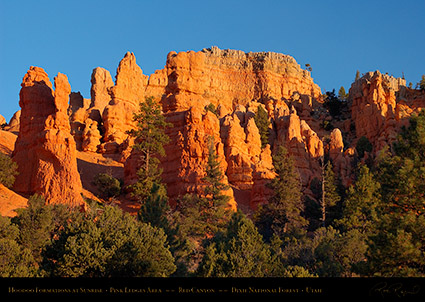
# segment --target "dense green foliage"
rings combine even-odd
[[[224,234],[218,234],[207,248],[201,264],[198,270],[198,275],[206,277],[264,277],[270,274],[272,258],[269,247],[263,242],[262,237],[258,232],[252,221],[248,219],[241,213],[237,212],[232,217]]]
[[[258,106],[257,112],[254,118],[255,123],[259,131],[261,140],[261,145],[263,149],[269,142],[270,128],[269,130],[270,124],[269,117],[267,112],[262,105]]]
[[[16,175],[18,174],[17,169],[17,164],[8,156],[0,152],[0,183],[9,188],[13,186],[15,179]]]
[[[166,236],[162,230],[140,222],[115,207],[108,206],[98,213],[88,213],[86,217],[81,215],[75,220],[68,224],[66,228],[53,243],[46,250],[46,263],[52,276],[78,277],[82,276],[93,277],[127,276],[131,277],[142,276],[158,277],[171,275],[175,270],[174,260],[166,245]]]

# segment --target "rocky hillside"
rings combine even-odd
[[[304,194],[312,195],[310,187],[313,180],[321,177],[321,159],[328,156],[332,161],[335,173],[346,187],[352,182],[354,163],[360,159],[356,150],[357,141],[363,136],[374,146],[362,159],[375,155],[383,148],[393,142],[400,128],[407,123],[409,117],[425,107],[425,92],[406,88],[405,80],[382,74],[378,71],[366,73],[351,85],[348,99],[342,103],[339,114],[330,114],[326,96],[312,78],[309,71],[302,69],[291,56],[270,52],[250,53],[234,50],[223,50],[213,47],[197,52],[169,52],[164,68],[149,76],[143,74],[133,53],[127,52],[118,66],[114,82],[109,71],[99,67],[94,69],[91,78],[91,94],[88,100],[79,93],[73,92],[66,76],[59,73],[54,79],[54,88],[42,67],[31,67],[23,78],[19,104],[21,108],[7,125],[4,121],[0,139],[0,151],[10,155],[19,167],[19,173],[12,190],[25,197],[35,193],[42,193],[48,203],[66,203],[77,207],[84,204],[82,196],[93,198],[100,195],[91,183],[96,173],[108,172],[128,185],[136,182],[137,159],[132,150],[133,141],[126,132],[136,127],[132,117],[146,97],[152,96],[161,104],[164,116],[172,126],[166,130],[171,141],[165,146],[166,156],[162,158],[163,179],[172,205],[180,195],[197,191],[201,190],[208,154],[207,141],[212,136],[227,182],[231,185],[232,205],[247,211],[268,200],[267,181],[274,177],[272,155],[277,145],[284,144],[291,154],[300,173]],[[260,105],[264,108],[270,120],[269,144],[262,148],[260,134],[254,119]],[[129,196],[123,193],[118,199],[122,206],[131,211]],[[207,105],[217,109],[215,113],[205,110]]]

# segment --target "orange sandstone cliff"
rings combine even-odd
[[[182,194],[200,192],[204,185],[202,181],[208,156],[208,142],[212,137],[227,183],[233,188],[227,192],[232,198],[230,206],[254,209],[272,194],[267,184],[274,176],[272,155],[278,144],[286,146],[299,171],[304,193],[314,198],[310,186],[313,180],[321,178],[321,161],[326,157],[331,160],[336,174],[346,187],[352,182],[356,155],[355,145],[360,137],[365,136],[373,145],[372,156],[394,141],[402,125],[406,125],[409,117],[425,107],[425,93],[407,88],[404,80],[376,72],[368,72],[352,84],[345,110],[337,117],[332,117],[324,105],[321,90],[314,82],[309,71],[303,70],[292,56],[270,52],[247,53],[236,50],[221,50],[216,46],[196,52],[192,51],[168,54],[164,68],[149,76],[143,74],[133,53],[127,52],[116,70],[115,83],[108,71],[100,67],[94,68],[91,78],[91,99],[85,99],[80,93],[72,93],[66,76],[60,74],[56,77],[54,91],[46,73],[41,68],[31,67],[24,79],[20,96],[21,109],[3,129],[19,134],[12,156],[18,164],[20,173],[14,187],[14,191],[27,195],[37,192],[43,194],[50,203],[66,201],[74,205],[82,204],[80,175],[85,188],[96,193],[88,178],[95,171],[111,171],[128,185],[137,181],[136,172],[138,168],[137,154],[130,149],[133,143],[126,132],[134,128],[133,115],[145,98],[152,96],[161,104],[164,116],[172,126],[166,130],[171,142],[165,146],[166,156],[161,159],[164,179],[172,205]],[[262,148],[259,131],[254,121],[258,106],[262,106],[268,113],[270,124],[269,144]],[[4,152],[10,154],[13,148],[6,141],[3,145]],[[204,108],[211,103],[216,109],[216,114]],[[331,124],[331,128],[324,127],[324,121]]]

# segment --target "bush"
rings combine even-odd
[[[102,213],[81,215],[69,223],[56,240],[46,249],[44,265],[50,277],[167,277],[175,271],[174,259],[167,247],[166,236],[162,230],[138,221],[133,217],[116,207],[106,206]]]
[[[0,183],[9,188],[13,186],[15,180],[15,176],[18,174],[17,169],[18,167],[16,163],[12,161],[12,159],[8,156],[0,152]]]
[[[121,191],[121,184],[119,180],[115,178],[111,175],[107,173],[100,173],[95,176],[93,183],[96,186],[100,193],[101,197],[105,198],[109,198],[114,197],[119,195]]]
[[[209,103],[211,104],[206,105],[204,109],[207,111],[209,111],[216,115],[218,118],[218,114],[217,109],[214,105],[215,104]]]

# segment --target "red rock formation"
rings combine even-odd
[[[341,131],[337,127],[330,133],[329,152],[329,157],[331,160],[333,165],[333,169],[336,174],[341,180],[343,185],[347,187],[353,181],[352,166],[351,164],[353,155],[354,155],[354,150],[349,148],[344,153],[344,146],[343,139]]]
[[[14,133],[6,131],[0,130],[0,152],[9,155],[11,155],[14,149],[15,144],[17,137]]]
[[[349,91],[350,99],[352,100],[351,113],[351,118],[355,127],[355,133],[357,138],[364,136],[371,142],[374,147],[374,152],[376,153],[395,139],[397,130],[395,118],[396,105],[396,94],[402,86],[405,86],[405,80],[382,74],[378,71],[367,73],[361,78],[353,83]]]
[[[110,74],[105,68],[98,67],[93,70],[91,77],[91,88],[90,92],[91,96],[91,103],[90,107],[98,109],[100,113],[100,116],[102,116],[105,107],[110,103],[111,97],[108,92],[114,85],[112,78]]]
[[[19,110],[15,112],[10,120],[8,125],[4,128],[4,130],[16,133],[20,132],[19,131],[19,121],[21,117],[21,110]]]
[[[32,66],[24,77],[20,94],[21,117],[20,122],[20,130],[13,154],[13,160],[17,162],[19,175],[15,179],[14,190],[26,195],[38,193],[44,196],[47,203],[64,203],[74,206],[80,206],[84,202],[81,196],[82,186],[77,169],[75,141],[71,135],[67,112],[69,96],[71,89],[66,76],[59,73],[55,80],[55,91],[54,91],[47,75],[42,68]]]
[[[154,96],[161,104],[168,121],[173,123],[173,128],[169,132],[171,142],[167,148],[167,157],[162,159],[164,168],[164,180],[167,185],[169,195],[173,198],[187,192],[196,192],[203,174],[202,169],[205,163],[206,151],[205,136],[213,136],[218,144],[217,150],[221,150],[223,144],[223,162],[229,182],[235,189],[251,191],[256,177],[256,190],[265,190],[258,187],[263,181],[262,175],[270,176],[270,163],[261,167],[257,167],[262,153],[259,132],[252,118],[259,103],[252,100],[262,100],[272,119],[274,114],[289,114],[285,101],[297,103],[302,109],[302,113],[309,117],[313,102],[312,99],[320,98],[320,90],[311,78],[309,72],[302,70],[292,57],[275,53],[245,53],[241,51],[223,50],[214,47],[197,52],[169,53],[165,68],[157,71],[146,80],[139,69],[139,83],[133,87],[142,87],[146,83],[142,94],[139,89],[137,101],[142,96]],[[316,157],[323,153],[323,147],[315,132],[304,121],[302,132],[299,116],[295,114],[298,119],[298,130],[297,134],[301,144],[298,151],[292,148],[294,155],[304,157],[302,166],[307,183],[311,177],[311,165],[306,161],[312,157]],[[112,104],[106,107],[104,118],[105,128],[131,128],[132,124],[122,112],[116,116],[121,118],[120,124],[106,115],[111,108],[123,108],[127,104],[126,112],[134,112],[135,103],[127,100],[132,98],[121,97],[125,102],[119,106]],[[125,140],[123,135],[110,135],[115,131],[107,130],[105,141],[116,144],[110,151],[114,153]],[[125,174],[126,183],[135,182],[136,165],[130,155]],[[216,117],[209,113],[203,114],[204,107],[210,104],[215,105],[222,121],[220,126]],[[111,93],[116,99],[120,92],[113,90],[119,86],[118,75],[125,72],[117,70],[117,82]],[[128,65],[125,61],[136,61],[127,54],[120,65]],[[133,68],[127,68],[127,74],[137,74]],[[277,131],[287,132],[287,125]]]
[[[285,146],[292,157],[299,172],[301,177],[301,181],[304,187],[308,188],[311,181],[314,177],[320,177],[320,169],[319,160],[324,154],[323,144],[321,140],[305,121],[300,119],[293,105],[289,115],[279,116],[276,112],[275,115],[278,118],[275,120],[277,136],[277,143]],[[276,109],[284,114],[288,113],[285,106],[283,110]]]
[[[25,208],[27,205],[27,199],[7,188],[4,185],[0,184],[0,215],[4,216],[13,217],[17,215],[16,210],[17,209],[21,208]]]
[[[270,147],[271,146],[267,145],[262,151],[260,155],[260,159],[258,163],[254,166],[253,177],[253,183],[252,188],[250,194],[250,207],[255,210],[260,204],[267,203],[273,192],[267,185],[271,179],[273,179],[276,175],[274,169]]]
[[[227,165],[224,155],[223,145],[219,137],[220,129],[219,120],[213,113],[194,107],[186,111],[177,113],[171,113],[166,116],[168,122],[172,123],[173,127],[167,129],[167,134],[171,138],[171,143],[165,146],[167,156],[161,159],[161,165],[163,169],[163,181],[167,186],[167,190],[171,203],[174,204],[178,197],[188,193],[198,193],[202,192],[205,185],[201,180],[205,175],[205,169],[207,165],[208,157],[208,148],[209,140],[213,139],[214,143],[214,147],[218,155],[223,173],[226,171]],[[125,183],[127,185],[134,183],[137,179],[136,172],[138,167],[137,160],[137,152],[133,151],[131,156],[127,160],[124,167]],[[229,205],[232,209],[236,209],[236,205],[233,197],[232,189],[225,193],[232,197]],[[227,183],[226,175],[223,182]]]
[[[292,57],[281,54],[268,52],[260,53],[247,53],[235,50],[221,50],[215,47],[197,52],[184,52],[178,53],[172,52],[168,55],[166,67],[168,78],[166,93],[167,97],[164,101],[164,111],[184,110],[194,106],[204,106],[211,103],[216,106],[220,105],[224,111],[228,113],[232,112],[234,104],[241,104],[245,106],[252,100],[267,97],[279,100],[283,98],[288,99],[296,92],[314,97],[320,96],[320,88],[313,82],[308,71],[302,70]]]
[[[110,153],[114,153],[118,151],[119,146],[128,136],[125,132],[132,129],[136,126],[133,121],[133,115],[139,108],[139,103],[144,101],[145,93],[145,88],[147,84],[147,76],[143,75],[142,71],[136,63],[135,57],[133,53],[127,52],[125,56],[121,61],[118,67],[116,77],[116,84],[108,90],[111,97],[111,101],[105,108],[103,114],[103,119],[105,131],[105,143],[102,148],[103,152]]]

